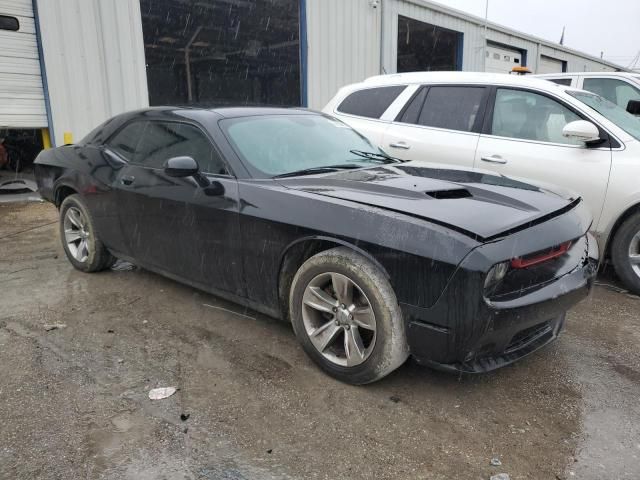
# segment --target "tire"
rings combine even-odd
[[[293,280],[289,298],[289,312],[295,333],[304,350],[317,365],[328,374],[344,382],[357,385],[373,382],[387,375],[404,363],[409,354],[402,314],[394,292],[385,275],[371,261],[347,248],[340,247],[322,252],[308,259],[298,270]]]
[[[77,194],[72,194],[64,199],[60,208],[60,219],[59,224],[61,241],[66,255],[71,264],[77,269],[87,273],[100,271],[112,266],[116,259],[107,249],[101,241],[99,234],[96,229],[95,222],[83,199]]]
[[[640,211],[626,219],[617,231],[613,240],[611,251],[611,256],[616,273],[620,278],[627,289],[637,295],[640,295]],[[635,256],[636,262],[632,261],[632,255]]]

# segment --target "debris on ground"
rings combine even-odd
[[[30,180],[24,179],[13,179],[0,182],[0,194],[15,194],[32,193],[37,191],[37,187],[36,183]]]
[[[603,282],[599,281],[595,281],[594,283],[596,286],[600,286],[604,288],[606,288],[617,293],[625,294],[628,293],[628,290],[618,287],[618,286]]]
[[[500,474],[492,475],[490,478],[490,480],[510,480],[510,476],[508,474],[504,473],[498,473]]]
[[[191,414],[187,414],[183,413],[180,416],[181,421],[183,421],[183,422],[189,419],[190,415]]]
[[[397,396],[391,396],[390,395],[389,400],[394,403],[398,403],[402,400]]]
[[[137,267],[133,264],[129,262],[124,260],[119,259],[109,268],[113,271],[132,271],[136,269]]]
[[[495,457],[491,459],[490,464],[493,466],[501,466],[502,464],[502,463],[499,458]]]
[[[124,363],[124,359],[120,358],[118,358],[117,361],[117,363]]]
[[[219,310],[236,315],[242,317],[253,320],[256,320],[256,318],[236,311],[217,306],[209,304],[203,303],[202,305],[205,307]]]
[[[49,331],[66,328],[68,326],[65,324],[60,323],[56,323],[54,324],[47,324],[43,325],[43,328],[46,330],[44,331]]]
[[[274,451],[272,449],[268,449],[267,452],[269,454],[270,454]]]
[[[150,390],[148,395],[150,400],[158,400],[167,398],[173,395],[178,390],[174,387],[163,387],[161,388],[157,388]]]

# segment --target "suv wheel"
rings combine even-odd
[[[620,277],[627,289],[640,296],[640,213],[637,213],[626,219],[618,230],[613,240],[611,252],[612,259],[616,273]]]

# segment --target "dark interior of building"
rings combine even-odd
[[[37,156],[43,148],[42,134],[40,129],[14,129],[0,128],[0,170],[8,170],[13,172],[30,171],[34,161]]]
[[[230,105],[275,105],[296,106],[301,104],[300,63],[300,20],[298,0],[140,0],[141,8],[150,101],[151,105],[180,104],[212,107]]]
[[[398,16],[398,45],[397,72],[430,71],[443,71],[460,70],[461,62],[459,45],[461,41],[461,33],[402,16]]]

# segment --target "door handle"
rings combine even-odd
[[[121,179],[121,183],[124,185],[130,185],[134,183],[135,177],[131,176],[123,176]]]
[[[409,150],[411,147],[407,144],[406,143],[401,141],[401,142],[394,143],[390,143],[389,146],[393,148],[400,149]]]
[[[502,158],[500,155],[491,155],[493,156],[489,156],[485,157],[485,156],[481,157],[481,160],[485,162],[497,164],[506,164],[507,160]]]

